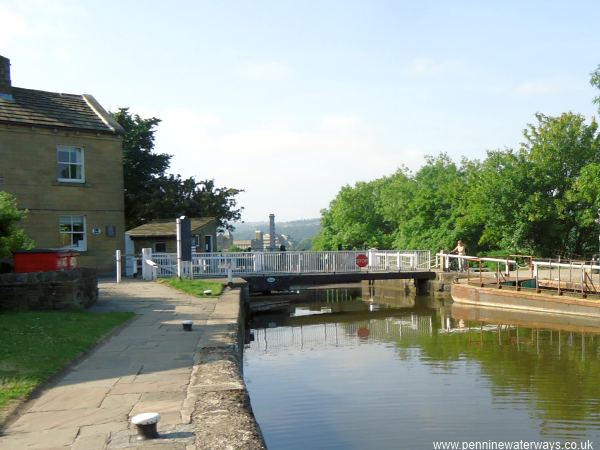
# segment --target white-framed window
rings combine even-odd
[[[80,251],[84,251],[87,249],[86,236],[86,223],[85,216],[61,216],[59,219],[59,230],[62,247]]]
[[[58,181],[66,182],[81,183],[85,182],[84,159],[84,151],[82,148],[71,146],[57,146],[57,177]]]

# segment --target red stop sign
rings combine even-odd
[[[366,267],[368,264],[368,256],[364,254],[358,254],[356,257],[356,265],[359,267]]]

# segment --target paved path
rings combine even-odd
[[[119,283],[100,282],[100,300],[93,310],[100,311],[121,310],[135,312],[139,316],[107,340],[54,384],[27,405],[23,414],[6,428],[0,442],[1,449],[75,449],[150,448],[195,449],[195,435],[191,418],[198,397],[191,388],[197,368],[197,347],[213,348],[223,345],[231,346],[231,334],[235,333],[239,313],[237,295],[225,301],[214,298],[198,299],[159,284],[135,281]],[[129,420],[134,414],[155,411],[161,414],[159,429],[163,439],[142,444],[135,440],[135,430],[130,427]],[[182,331],[181,320],[194,320],[193,332]],[[243,390],[243,384],[238,382],[235,388]]]

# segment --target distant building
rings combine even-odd
[[[233,246],[238,248],[244,251],[251,249],[252,244],[252,240],[248,239],[243,239],[245,240],[234,240],[233,242]]]
[[[152,221],[129,230],[126,233],[127,238],[133,240],[133,251],[137,254],[141,253],[143,248],[150,248],[155,252],[160,252],[175,253],[177,249],[176,224],[176,219],[163,219]],[[192,234],[193,246],[197,252],[206,253],[213,252],[217,238],[216,234],[217,222],[215,218],[190,218]]]
[[[249,249],[252,251],[262,251],[264,246],[263,235],[262,231],[255,231],[255,239],[235,240],[233,241],[233,245],[241,249],[245,250]]]
[[[19,207],[29,211],[28,217],[20,224],[39,248],[63,248],[77,250],[80,254],[78,266],[95,268],[102,272],[114,271],[115,250],[123,248],[124,214],[122,147],[122,128],[91,95],[67,94],[21,88],[12,86],[9,59],[0,56],[0,189],[8,192],[16,198]]]
[[[275,234],[275,241],[273,247],[277,252],[281,246],[285,246],[286,250],[289,250],[293,248],[293,241],[288,236],[284,235]],[[263,240],[263,249],[268,251],[271,247],[271,236],[269,233],[265,233]]]

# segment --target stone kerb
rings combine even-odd
[[[90,306],[98,300],[97,275],[95,270],[82,268],[68,271],[62,271],[0,274],[0,310],[40,310],[82,308]]]

